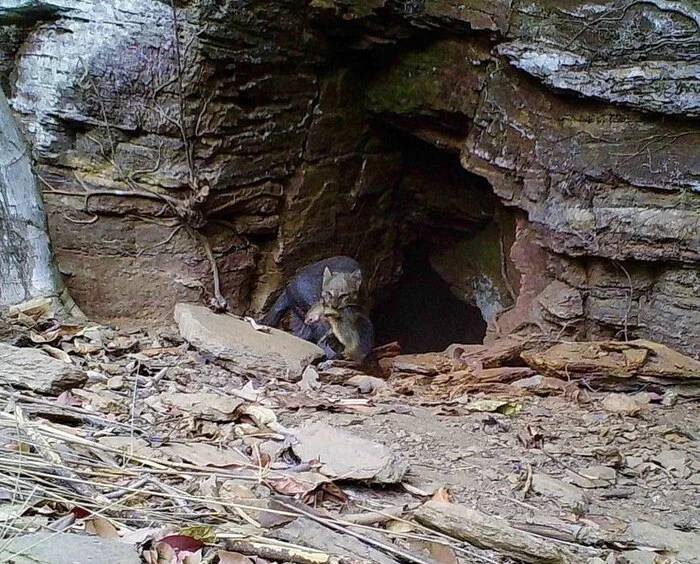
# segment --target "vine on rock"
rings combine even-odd
[[[173,229],[166,238],[147,249],[140,249],[139,254],[170,242],[183,227],[195,242],[201,245],[211,266],[213,281],[213,295],[208,301],[208,307],[217,312],[228,311],[228,303],[221,293],[221,288],[219,272],[211,245],[202,230],[209,222],[205,205],[210,193],[210,185],[200,175],[195,162],[195,144],[203,117],[206,112],[211,98],[205,100],[200,109],[193,131],[189,133],[186,123],[186,104],[184,82],[183,59],[197,36],[193,35],[183,51],[180,44],[177,9],[174,0],[170,0],[175,64],[174,76],[157,87],[150,94],[151,107],[143,110],[152,110],[164,121],[174,127],[181,139],[187,171],[187,177],[184,182],[188,188],[186,196],[179,198],[153,190],[137,180],[141,175],[158,171],[162,163],[163,142],[159,145],[156,163],[149,169],[125,171],[116,157],[117,148],[114,132],[117,127],[110,122],[101,91],[91,76],[87,65],[81,58],[80,63],[84,69],[83,84],[95,95],[99,109],[101,124],[105,131],[107,145],[95,136],[85,136],[98,147],[100,155],[116,170],[116,179],[128,186],[127,190],[99,189],[89,189],[78,173],[74,172],[75,178],[85,192],[66,191],[57,189],[39,174],[40,180],[52,194],[83,197],[82,212],[93,217],[86,220],[71,218],[64,214],[64,218],[73,223],[82,224],[93,224],[99,219],[99,215],[90,209],[89,204],[91,198],[99,196],[110,196],[122,198],[138,198],[161,202],[164,206],[150,218],[138,216],[142,220],[155,222]],[[157,101],[158,94],[165,91],[172,84],[176,85],[175,94],[177,98],[177,114],[174,119]],[[216,222],[222,224],[235,231],[234,226],[227,222]]]

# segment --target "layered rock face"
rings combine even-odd
[[[221,2],[202,0],[179,3],[176,15],[166,2],[122,0],[16,0],[0,9],[1,83],[35,151],[45,190],[51,235],[67,283],[84,312],[104,320],[169,318],[176,300],[194,300],[211,289],[209,266],[199,233],[208,239],[221,272],[223,292],[236,312],[256,311],[298,266],[341,252],[359,257],[378,301],[396,280],[403,247],[418,239],[432,244],[431,264],[461,299],[477,304],[488,321],[490,336],[531,325],[555,337],[646,337],[700,355],[700,81],[700,14],[692,2],[522,2],[275,1]]]

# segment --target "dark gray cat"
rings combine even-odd
[[[262,324],[276,327],[285,313],[290,312],[290,322],[293,334],[303,339],[316,343],[323,349],[327,359],[334,359],[341,356],[338,348],[344,349],[354,361],[363,359],[373,348],[373,327],[368,318],[360,313],[366,301],[361,291],[362,277],[360,266],[356,260],[345,256],[336,256],[316,262],[301,269],[292,279],[277,299],[271,310],[263,317]],[[342,335],[334,335],[334,329],[345,327]],[[328,323],[332,316],[334,321],[342,316],[342,323]],[[352,335],[352,347],[348,345],[346,335]],[[311,309],[311,315],[307,318]]]

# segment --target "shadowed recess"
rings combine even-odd
[[[377,345],[398,340],[404,353],[417,353],[443,350],[452,343],[482,343],[486,330],[486,324],[478,308],[463,302],[453,295],[449,285],[432,268],[429,261],[429,247],[419,242],[407,247],[404,253],[403,272],[390,296],[376,308],[373,318]]]

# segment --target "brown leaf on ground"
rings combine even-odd
[[[286,476],[282,478],[270,479],[266,480],[267,484],[280,494],[292,496],[309,494],[319,486],[330,481],[328,478],[316,472],[299,472],[291,476]]]
[[[538,448],[542,448],[544,444],[544,436],[540,432],[535,430],[532,426],[528,425],[527,424],[526,428],[518,432],[517,436],[523,446],[527,449]]]
[[[429,552],[434,561],[440,564],[459,564],[459,560],[457,558],[454,550],[449,545],[436,542],[428,542],[427,545]]]
[[[23,321],[23,317],[28,318],[35,323],[42,319],[46,319],[53,318],[55,314],[53,307],[54,303],[51,298],[36,298],[25,302],[10,306],[8,311],[9,315],[12,320]]]
[[[251,464],[250,460],[237,451],[230,449],[220,448],[216,446],[204,443],[175,443],[156,449],[172,459],[180,458],[198,466],[226,467],[247,466]]]
[[[446,486],[442,486],[431,496],[431,500],[436,501],[441,501],[450,503],[454,502],[450,491]]]
[[[68,346],[72,347],[72,351],[80,355],[86,355],[98,353],[102,350],[101,346],[97,344],[91,343],[76,339]]]
[[[55,347],[45,344],[38,347],[41,351],[42,350],[55,359],[60,360],[68,364],[73,365],[72,361],[69,355],[64,351]]]
[[[108,520],[101,517],[96,517],[86,521],[85,527],[86,532],[97,535],[102,538],[120,538],[117,530]]]
[[[315,489],[303,495],[301,499],[305,503],[309,505],[318,506],[325,502],[330,502],[343,505],[349,503],[349,498],[341,488],[332,482],[324,482]]]

